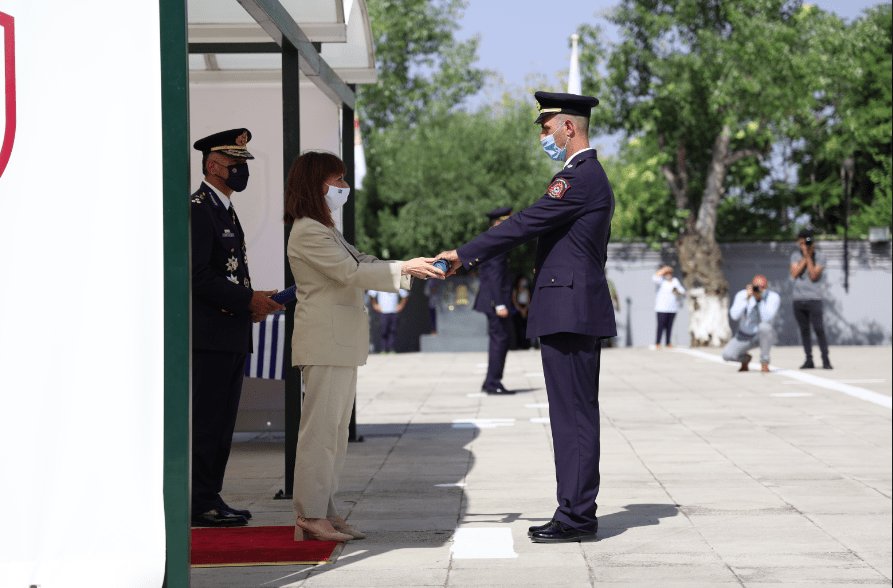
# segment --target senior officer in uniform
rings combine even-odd
[[[501,380],[509,343],[508,308],[511,303],[511,292],[512,288],[509,267],[508,253],[504,252],[479,264],[478,269],[480,280],[480,288],[474,306],[475,310],[487,315],[489,340],[488,350],[489,354],[487,374],[481,390],[491,395],[514,394],[514,391],[506,390]],[[490,228],[495,227],[511,216],[512,207],[503,207],[489,211],[486,215],[490,220]]]
[[[226,527],[246,525],[251,512],[228,507],[220,496],[237,414],[246,359],[253,349],[251,321],[260,322],[268,313],[285,308],[268,298],[276,291],[256,291],[251,288],[244,232],[230,200],[232,193],[244,191],[249,177],[247,160],[255,158],[245,149],[252,133],[243,128],[221,132],[196,141],[193,147],[202,152],[203,182],[191,198],[192,258],[193,399],[192,404],[192,526]]]
[[[588,122],[592,107],[598,104],[598,99],[580,95],[536,92],[542,146],[550,158],[566,162],[537,202],[457,249],[438,255],[452,263],[451,274],[462,264],[468,270],[533,238],[538,238],[535,271],[537,276],[536,289],[529,309],[527,338],[540,337],[555,457],[558,506],[550,523],[530,528],[529,534],[534,542],[566,542],[595,540],[597,530],[596,499],[599,488],[599,418],[598,385],[600,354],[599,338],[617,335],[613,309],[604,270],[615,200],[608,179],[588,141]]]

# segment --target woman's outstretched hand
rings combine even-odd
[[[445,273],[432,265],[434,258],[420,257],[402,262],[402,275],[411,275],[418,278],[425,279],[431,277],[439,279],[445,279]]]

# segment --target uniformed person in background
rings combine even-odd
[[[482,391],[492,395],[505,394],[514,394],[514,391],[506,390],[501,380],[503,375],[505,360],[509,345],[509,307],[512,303],[511,298],[512,287],[510,278],[508,253],[504,252],[481,262],[477,267],[480,280],[480,286],[474,306],[475,310],[487,315],[489,340],[488,351],[488,368]],[[512,211],[512,207],[500,207],[485,214],[490,220],[491,229],[510,217]]]
[[[246,525],[251,512],[228,507],[220,496],[237,414],[246,359],[253,349],[251,322],[263,320],[268,313],[285,308],[269,298],[276,291],[254,291],[251,286],[244,232],[230,200],[232,193],[244,191],[249,177],[247,160],[255,158],[245,149],[252,133],[243,128],[218,133],[194,142],[194,148],[202,152],[204,181],[191,198],[192,254],[192,361],[193,387],[192,414],[192,526],[226,527]]]
[[[489,259],[534,238],[538,238],[535,268],[537,279],[528,317],[528,338],[540,337],[555,457],[558,506],[550,523],[530,528],[529,535],[534,542],[572,542],[594,540],[597,532],[596,499],[599,489],[599,407],[598,398],[600,355],[599,338],[616,336],[614,313],[604,271],[615,197],[595,151],[589,146],[588,127],[591,108],[599,103],[597,99],[579,95],[536,92],[539,115],[535,122],[541,125],[540,140],[548,156],[565,163],[537,202],[457,249],[438,255],[452,263],[451,273],[461,265],[470,271]]]

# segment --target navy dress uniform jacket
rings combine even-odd
[[[458,248],[456,252],[466,269],[473,270],[487,260],[534,238],[539,237],[535,264],[536,284],[528,315],[527,337],[532,338],[563,332],[602,337],[616,336],[614,313],[604,270],[615,198],[595,150],[588,150],[574,156],[566,166],[555,175],[545,195],[530,206]]]
[[[495,308],[501,305],[511,309],[511,283],[508,254],[504,252],[481,263],[478,268],[480,280],[480,286],[473,309],[486,314],[495,314]]]
[[[193,349],[239,353],[251,353],[253,349],[251,320],[248,307],[253,295],[247,263],[247,254],[242,227],[238,221],[234,223],[231,214],[210,187],[203,182],[191,198],[192,247]]]

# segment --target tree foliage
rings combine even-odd
[[[434,254],[467,241],[488,228],[485,212],[500,206],[511,206],[517,211],[541,197],[555,169],[537,142],[538,128],[532,122],[536,116],[532,105],[506,99],[503,104],[471,113],[459,111],[426,118],[425,123],[395,132],[380,132],[375,144],[374,169],[370,169],[359,197],[358,242],[363,250],[381,252],[391,257],[402,258]]]
[[[863,149],[881,171],[890,146],[889,68],[889,27],[881,23],[848,27],[838,18],[797,0],[622,0],[607,19],[620,28],[621,42],[610,48],[598,26],[580,26],[583,43],[581,62],[584,92],[599,96],[603,102],[594,124],[604,131],[622,131],[638,142],[625,147],[617,163],[622,175],[613,177],[621,202],[629,188],[642,190],[638,208],[621,206],[619,220],[653,240],[664,239],[681,227],[677,242],[685,283],[695,295],[705,296],[693,306],[693,342],[716,345],[731,336],[726,316],[716,306],[728,295],[716,234],[757,236],[792,230],[789,221],[810,195],[828,201],[830,169],[852,153],[857,144],[871,143]],[[780,179],[775,171],[780,152],[790,155],[785,164],[812,162],[821,185],[796,186],[796,177]],[[658,173],[665,179],[664,202],[652,177]],[[841,89],[859,83],[863,88],[844,97]],[[864,176],[881,178],[882,171],[866,172]]]
[[[360,86],[358,94],[358,108],[363,134],[371,138],[373,130],[381,130],[393,125],[412,126],[428,115],[444,110],[450,110],[461,104],[465,98],[477,92],[483,84],[488,72],[473,66],[476,56],[478,39],[459,42],[454,37],[462,10],[466,3],[462,0],[368,0],[368,4],[379,83]]]
[[[819,39],[825,56],[823,75],[830,81],[827,93],[817,95],[811,118],[801,133],[802,141],[793,158],[800,170],[798,184],[795,188],[804,213],[809,214],[813,224],[819,231],[841,234],[845,225],[844,162],[852,157],[853,176],[849,181],[852,199],[850,222],[852,234],[865,234],[872,226],[892,226],[893,192],[891,188],[891,126],[893,119],[891,60],[893,53],[893,24],[891,6],[874,7],[850,26],[832,20]]]

